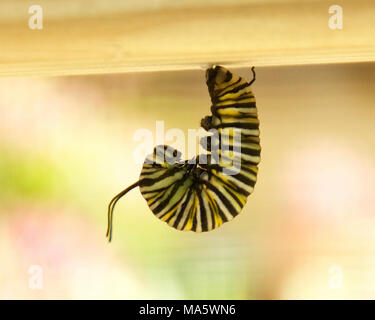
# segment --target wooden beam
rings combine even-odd
[[[1,0],[0,9],[0,76],[19,75],[63,75],[205,68],[208,64],[217,63],[229,66],[264,66],[375,61],[375,3],[371,0],[343,0],[334,2],[343,8],[343,30],[331,30],[328,25],[330,1],[231,1],[221,1],[216,4],[199,5],[194,1],[183,1],[178,6],[169,1],[160,6],[147,7],[146,2],[126,1],[127,6],[117,6],[113,0],[93,1],[92,8],[87,0],[74,0],[74,8],[66,7],[69,1],[47,0],[38,1],[44,12],[43,30],[31,30],[28,25],[30,1]]]

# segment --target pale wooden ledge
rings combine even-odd
[[[151,8],[147,1],[89,0],[44,0],[36,1],[44,10],[44,30],[30,30],[28,26],[28,8],[33,2],[22,0],[0,0],[0,76],[19,75],[61,75],[190,69],[204,68],[209,64],[218,63],[230,66],[273,66],[278,65],[359,62],[375,61],[375,4],[374,0],[308,1],[235,1],[225,0],[204,2],[192,0],[176,1],[154,1]],[[343,30],[331,30],[328,26],[328,7],[334,3],[343,7]]]

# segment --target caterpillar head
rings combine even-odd
[[[182,153],[176,149],[170,146],[166,145],[159,145],[154,148],[153,153],[147,156],[145,160],[146,163],[151,164],[158,164],[162,166],[166,166],[171,165],[178,163],[181,159]]]
[[[212,116],[207,116],[201,120],[201,126],[207,131],[211,129],[212,127]]]

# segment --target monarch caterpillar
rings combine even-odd
[[[249,82],[220,66],[215,66],[206,70],[206,81],[212,104],[211,109],[212,115],[201,119],[201,126],[207,131],[211,132],[216,130],[216,135],[208,136],[206,144],[201,142],[207,153],[185,161],[181,160],[181,152],[166,145],[160,145],[155,147],[152,154],[147,156],[143,165],[139,180],[115,196],[108,205],[108,223],[107,236],[111,242],[112,232],[112,219],[114,207],[119,199],[132,189],[139,186],[141,193],[154,215],[172,227],[179,230],[201,232],[210,231],[231,220],[239,214],[253,190],[256,183],[261,150],[259,135],[259,124],[255,99],[250,87],[256,77],[252,67],[253,79]],[[237,161],[226,161],[234,156]],[[206,161],[198,161],[206,156]]]

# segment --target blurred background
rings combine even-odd
[[[113,243],[108,244],[105,237],[107,219],[106,211],[109,200],[117,193],[138,179],[141,165],[134,162],[133,155],[140,142],[133,139],[134,132],[142,127],[155,133],[155,121],[165,121],[165,129],[180,128],[187,135],[188,129],[198,129],[201,118],[209,114],[210,103],[203,70],[40,78],[0,78],[0,262],[0,299],[7,299],[236,299],[375,299],[375,205],[373,193],[375,189],[375,63],[257,68],[257,80],[253,86],[257,101],[261,126],[262,157],[257,185],[242,213],[231,222],[212,232],[199,234],[174,230],[153,216],[137,188],[118,203],[115,214]],[[241,75],[251,79],[250,69],[233,69]],[[42,278],[35,287],[35,275]]]

